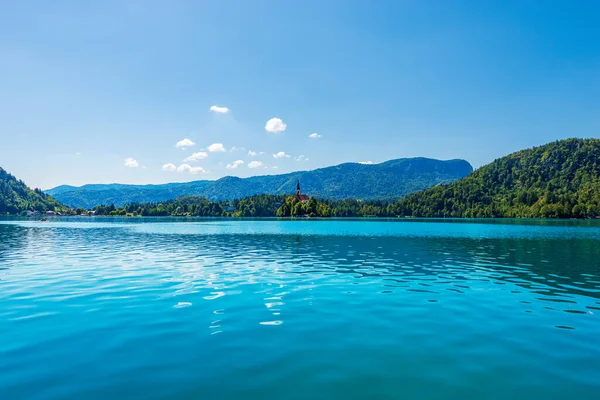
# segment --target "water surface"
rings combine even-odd
[[[568,221],[318,221],[71,218],[42,222],[27,220],[0,220],[0,399],[134,398],[165,399],[247,399],[484,398],[596,399],[600,390],[600,223]]]

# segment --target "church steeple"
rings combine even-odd
[[[296,195],[299,200],[303,203],[308,202],[309,198],[307,195],[303,194],[301,194],[301,191],[299,179],[298,178],[296,189]]]

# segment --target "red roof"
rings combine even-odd
[[[298,196],[300,201],[308,201],[309,199],[309,197],[308,196],[303,194],[299,194]]]

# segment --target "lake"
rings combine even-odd
[[[543,221],[303,220],[299,221],[249,220],[65,218],[42,222],[27,220],[1,220],[0,229],[0,398],[7,399],[422,399],[597,399],[600,392],[600,221]]]

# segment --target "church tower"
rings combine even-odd
[[[301,192],[299,180],[297,181],[296,194],[298,199],[303,203],[308,202],[309,198],[307,195],[303,194],[301,194]]]

